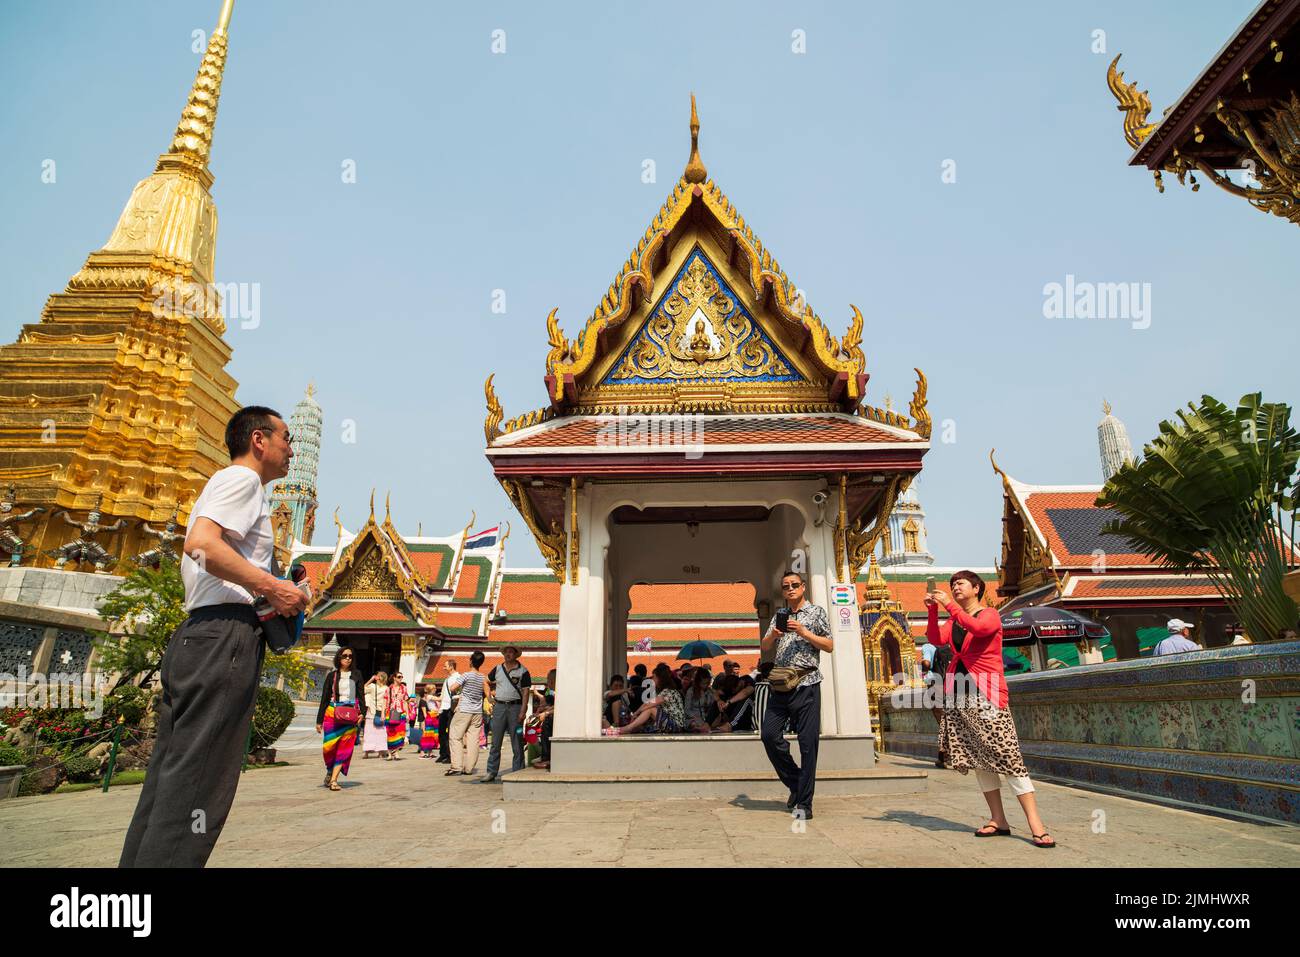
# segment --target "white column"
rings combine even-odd
[[[600,702],[604,661],[605,582],[603,568],[592,568],[591,555],[602,556],[609,541],[603,515],[594,522],[591,488],[579,492],[578,509],[580,545],[578,584],[570,584],[568,577],[561,586],[557,662],[557,680],[554,737],[600,737]],[[566,530],[570,519],[566,508]]]

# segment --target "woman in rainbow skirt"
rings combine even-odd
[[[428,685],[424,695],[419,699],[418,710],[418,718],[422,726],[422,732],[419,743],[420,758],[431,758],[436,756],[440,740],[439,734],[440,698],[433,685]]]
[[[395,672],[391,678],[387,690],[385,713],[388,751],[386,757],[392,760],[400,760],[398,753],[406,743],[407,721],[407,690],[401,674]]]
[[[342,648],[334,655],[334,668],[323,685],[315,730],[323,735],[322,751],[326,770],[324,783],[331,791],[340,791],[339,774],[347,775],[360,724],[364,723],[366,707],[361,691],[366,681],[352,666],[354,655],[350,649]]]

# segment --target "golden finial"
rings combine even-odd
[[[494,374],[490,374],[485,381],[485,392],[487,411],[484,427],[484,432],[487,443],[490,446],[500,434],[500,425],[504,414],[503,409],[493,385]]]
[[[915,421],[915,431],[924,438],[930,439],[932,431],[932,419],[927,407],[928,382],[923,372],[918,368],[914,368],[918,378],[915,390],[909,408],[909,413]]]
[[[1158,124],[1151,124],[1146,122],[1152,107],[1147,91],[1138,91],[1136,83],[1126,83],[1122,72],[1115,70],[1122,54],[1116,56],[1109,66],[1107,72],[1107,84],[1118,103],[1117,109],[1124,113],[1124,135],[1129,146],[1136,149],[1147,139]]]
[[[1111,414],[1112,408],[1110,404],[1107,400],[1103,399],[1103,412],[1104,416],[1108,416]]]
[[[158,169],[162,170],[170,157],[176,157],[182,165],[199,170],[206,170],[211,147],[223,74],[227,52],[227,34],[233,7],[233,0],[224,0],[217,24],[211,36],[168,152],[160,159]]]
[[[990,462],[996,474],[999,475],[1003,483],[1005,492],[1010,495],[1010,480],[1007,474],[995,461],[994,454],[996,450],[991,448],[989,455]]]
[[[333,515],[333,518],[340,541],[341,541],[343,530],[339,516],[339,509],[336,505]]]
[[[306,396],[309,398],[313,397],[315,393],[315,388],[313,382],[309,382],[309,383],[306,389]]]
[[[685,180],[690,183],[704,183],[707,178],[707,171],[699,156],[698,143],[698,136],[700,127],[694,94],[691,93],[691,118],[690,122],[691,140],[691,150],[684,174]]]
[[[390,501],[391,495],[391,491],[387,491],[385,501],[385,517],[386,523],[391,523]]]
[[[372,490],[370,494],[370,520],[373,521],[374,517],[374,504],[375,488],[372,487]]]

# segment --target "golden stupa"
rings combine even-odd
[[[223,438],[226,421],[239,406],[234,397],[236,382],[224,369],[230,357],[220,299],[212,282],[217,219],[208,164],[222,79],[233,0],[225,0],[169,149],[159,159],[154,173],[137,184],[105,246],[91,254],[63,291],[50,296],[37,323],[25,324],[16,342],[0,348],[0,490],[12,504],[0,520],[22,542],[17,554],[2,556],[12,564],[126,571],[132,557],[158,545],[143,523],[164,523],[176,513],[181,524],[206,479],[229,461]],[[87,537],[112,559],[91,561],[85,555],[101,554],[97,548],[58,550]],[[9,517],[41,509],[20,524]]]

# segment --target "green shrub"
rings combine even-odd
[[[64,767],[68,780],[79,783],[92,781],[100,777],[99,772],[99,762],[83,755],[67,758],[64,762]]]
[[[285,692],[272,687],[263,686],[259,689],[252,722],[252,737],[251,748],[271,748],[288,727],[294,716],[295,709],[292,698]]]
[[[30,760],[30,755],[22,749],[11,745],[0,745],[0,766],[4,766],[27,765]]]
[[[115,723],[118,717],[122,717],[127,725],[133,726],[138,724],[144,716],[153,692],[134,685],[125,685],[118,688],[109,695],[105,705],[105,714]]]

